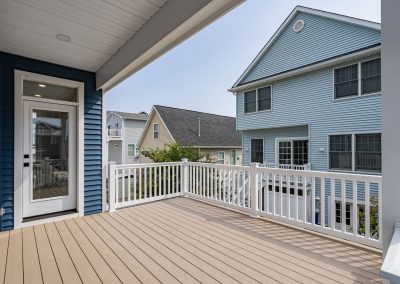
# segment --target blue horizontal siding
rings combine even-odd
[[[272,84],[272,111],[252,114],[244,114],[243,109],[244,100],[243,91],[237,95],[237,129],[244,131],[255,130],[302,125],[309,125],[310,141],[310,162],[314,170],[328,170],[328,164],[327,152],[321,153],[320,148],[328,149],[328,135],[340,133],[359,132],[381,132],[381,124],[382,104],[380,95],[363,96],[333,101],[333,68],[327,68],[318,71],[276,82]],[[243,152],[244,158],[247,153]]]
[[[4,53],[0,52],[0,154],[1,158],[0,163],[0,207],[6,208],[6,214],[0,217],[0,230],[13,229],[14,197],[14,71],[15,69],[82,82],[85,84],[84,125],[84,133],[85,137],[84,148],[84,178],[85,214],[89,214],[101,212],[102,206],[102,147],[101,143],[102,135],[102,125],[101,121],[102,103],[102,96],[101,92],[96,90],[95,73],[84,71]]]
[[[306,65],[360,49],[380,43],[381,39],[380,31],[360,26],[302,12],[300,12],[295,17],[253,68],[240,84],[246,83],[252,81]],[[304,20],[305,24],[304,28],[301,32],[297,33],[293,31],[292,26],[299,19]]]
[[[255,130],[251,130],[243,131],[243,139],[242,143],[243,147],[243,151],[242,155],[243,161],[243,165],[249,165],[251,161],[251,140],[258,138],[264,139],[264,162],[275,163],[276,155],[275,156],[276,143],[276,138],[301,137],[308,137],[308,126],[304,125],[306,126],[301,126],[281,128],[276,128]]]

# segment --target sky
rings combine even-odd
[[[108,92],[106,106],[108,110],[131,112],[150,111],[152,106],[156,104],[230,116],[235,116],[235,96],[227,91],[241,75],[262,48],[294,8],[298,5],[309,7],[377,22],[380,22],[380,0],[337,0],[333,1],[323,0],[248,0],[242,4],[134,74]]]

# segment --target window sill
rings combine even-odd
[[[273,112],[272,111],[272,109],[268,110],[258,111],[255,112],[243,113],[244,116],[248,116],[249,114],[249,116],[258,114],[263,113]]]
[[[357,99],[365,97],[376,96],[378,96],[382,94],[381,92],[375,92],[377,93],[362,94],[354,96],[345,97],[341,98],[336,98],[332,99],[332,102],[337,102],[351,100]]]

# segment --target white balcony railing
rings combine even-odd
[[[311,165],[309,164],[300,165],[288,164],[270,163],[266,162],[268,163],[261,164],[260,166],[270,168],[288,169],[293,170],[311,170]]]
[[[180,162],[174,163],[123,165],[110,165],[110,210],[146,202],[180,196],[190,197],[221,206],[241,211],[256,217],[264,217],[315,231],[381,249],[382,227],[382,210],[381,177],[374,175],[363,175],[261,167],[257,165],[247,166],[237,166],[203,163]]]
[[[108,136],[111,137],[121,137],[122,135],[122,133],[121,128],[109,128],[108,131]]]

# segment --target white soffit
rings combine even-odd
[[[167,0],[46,0],[0,0],[0,51],[6,52],[57,64],[95,72],[144,25],[155,14],[160,10]],[[70,43],[57,40],[56,34],[68,35],[71,39]]]

